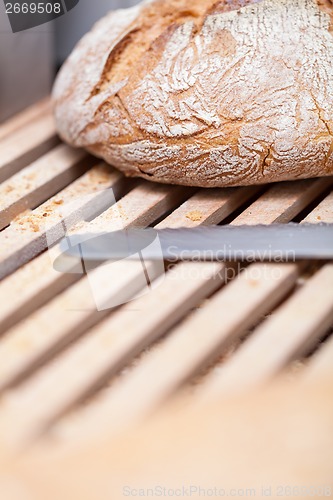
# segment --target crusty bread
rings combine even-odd
[[[80,42],[61,70],[54,88],[55,117],[60,135],[70,144],[85,148],[120,169],[128,176],[138,176],[158,182],[207,187],[245,185],[329,175],[333,174],[333,0],[148,0],[133,8],[112,12],[100,21]]]

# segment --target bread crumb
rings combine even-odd
[[[121,203],[118,203],[117,206],[118,212],[121,218],[124,219],[128,219],[128,216],[125,211]]]
[[[198,222],[198,221],[202,220],[203,216],[203,214],[199,211],[192,211],[186,214],[186,218],[189,219],[194,222]]]
[[[40,229],[38,224],[35,222],[31,220],[32,221],[28,221],[30,222],[30,226],[33,232],[39,232]]]
[[[319,220],[321,220],[321,216],[317,216],[317,220],[321,221]]]

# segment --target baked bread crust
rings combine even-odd
[[[82,39],[60,71],[53,92],[56,123],[61,137],[74,146],[83,147],[121,170],[128,176],[138,176],[158,182],[207,187],[236,186],[333,175],[333,2],[329,0],[150,0],[130,9],[112,12],[96,24],[92,31]]]

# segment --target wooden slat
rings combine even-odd
[[[64,145],[60,145],[0,185],[0,230],[6,226],[19,214],[28,209],[33,209],[52,196],[79,177],[89,166],[89,162],[83,163],[82,160],[88,155],[82,150],[74,149]]]
[[[216,369],[206,382],[202,384],[198,391],[198,397],[203,399],[216,398],[226,394],[233,394],[239,391],[246,390],[252,386],[262,383],[278,373],[291,361],[307,355],[316,345],[321,336],[333,325],[333,265],[326,265],[291,298],[284,304],[251,335],[233,355]]]
[[[235,223],[239,225],[244,224],[260,224],[262,219],[262,213],[267,217],[268,223],[286,223],[292,220],[323,192],[333,185],[333,177],[314,179],[294,182],[287,182],[279,183],[273,186],[248,208],[242,212]]]
[[[99,205],[103,207],[105,203],[105,194],[102,190],[110,183],[110,171],[113,177],[111,182],[113,189],[118,188],[123,184],[123,176],[109,168],[105,164],[101,164],[85,174],[55,196],[31,212],[23,213],[12,222],[10,226],[0,233],[0,279],[4,278],[39,254],[47,248],[46,231],[52,232],[53,241],[62,238],[64,232],[63,223],[69,228],[91,214],[95,213]],[[71,203],[70,208],[66,217],[62,215],[65,206]]]
[[[209,189],[211,190],[202,189],[194,196],[189,199],[169,216],[167,220],[167,227],[171,228],[176,227],[195,227],[199,224],[204,225],[218,224],[229,216],[247,202],[262,191],[262,187],[258,186],[255,186],[244,189],[235,188],[217,189]]]
[[[332,192],[304,219],[304,222],[311,223],[318,223],[322,222],[329,223],[333,223],[333,192]]]
[[[0,282],[0,291],[3,306],[0,310],[0,335],[11,327],[76,281],[81,277],[79,274],[59,273],[53,266],[48,252],[40,255]],[[122,190],[124,179],[120,173],[103,166],[97,166],[82,178],[83,182],[79,182],[72,186],[70,196],[74,197],[95,192],[96,196],[91,200],[96,202],[97,207],[100,203],[102,190],[111,189],[116,193],[120,194]],[[77,265],[77,260],[68,258],[67,267],[69,271]],[[86,215],[93,214],[96,208],[93,203],[84,209]],[[52,258],[62,253],[58,246],[52,249]]]
[[[320,349],[311,357],[307,364],[305,368],[303,377],[305,381],[310,381],[318,379],[322,379],[333,380],[333,335],[331,335],[329,339],[321,345]]]
[[[241,273],[237,278],[224,288],[168,335],[157,348],[146,354],[140,363],[118,380],[89,407],[63,424],[60,434],[65,430],[68,440],[80,439],[84,436],[94,435],[107,427],[109,433],[117,432],[141,419],[148,414],[190,378],[208,364],[219,357],[231,344],[244,335],[247,330],[255,324],[279,302],[293,287],[297,279],[298,271],[297,265],[254,264]]]
[[[0,141],[0,183],[13,175],[23,167],[35,160],[50,149],[56,146],[59,141],[56,134],[53,117],[49,114],[39,118],[14,132]]]
[[[84,222],[75,226],[75,232],[79,231],[85,233],[94,233],[110,231],[127,227],[146,227],[154,222],[170,211],[174,209],[193,193],[193,189],[176,186],[170,188],[170,186],[141,181],[139,185],[131,191],[114,206],[104,212],[90,223]]]
[[[120,207],[123,215],[122,225],[131,226],[135,221],[141,225],[144,223],[149,223],[148,216],[154,218],[158,217],[159,213],[155,213],[157,205],[160,212],[166,211],[169,207],[165,205],[165,201],[168,195],[170,201],[171,192],[176,193],[177,189],[173,187],[172,192],[169,188],[161,187],[157,188],[149,184],[145,184],[132,192],[116,206],[114,210],[110,210],[93,222],[94,230],[112,229],[117,224],[117,216],[116,209]],[[211,213],[206,212],[206,217],[212,218],[214,213],[216,218],[213,220],[218,223],[221,213],[216,204],[221,207],[229,206],[229,210],[225,212],[225,216],[229,215],[229,211],[253,195],[253,190],[250,188],[233,190],[234,201],[230,202],[229,198],[230,192],[220,191],[219,197],[214,201],[217,203],[211,206]],[[179,210],[179,217],[174,216],[178,211],[174,212],[169,223],[169,217],[158,226],[163,227],[175,225],[183,226],[194,224],[191,220],[183,217],[184,211],[183,204]],[[13,295],[12,289],[13,283],[13,279],[11,279],[4,293],[12,299]],[[202,207],[206,206],[206,201],[205,196],[202,200],[202,194],[199,193],[193,197],[195,201],[199,197],[202,201]],[[56,314],[53,308],[44,316],[52,317],[52,314]],[[51,274],[52,277],[54,273],[53,269],[48,274],[45,270],[43,274],[44,278]],[[74,302],[77,303],[77,290],[72,294]],[[59,330],[65,329],[65,321],[58,325]],[[140,213],[139,208],[139,202],[144,207],[139,220]],[[30,293],[37,288],[34,282],[30,289]],[[25,331],[25,324],[23,324],[19,331]],[[32,279],[33,273],[28,273],[28,279]],[[48,278],[47,283],[49,289],[52,284]],[[125,274],[124,279],[124,286],[126,286],[127,278]],[[18,285],[22,282],[22,276],[19,276]],[[14,309],[11,309],[11,317],[15,315]],[[4,320],[8,322],[8,314]],[[158,188],[161,192],[158,198]],[[77,231],[81,226],[76,226]],[[155,199],[155,205],[151,202]],[[205,222],[204,218],[199,222]],[[16,294],[16,286],[13,293]],[[84,229],[88,229],[87,224]],[[91,300],[90,293],[89,294],[89,300]],[[160,205],[163,201],[164,205]]]
[[[0,142],[4,137],[8,136],[16,131],[21,128],[28,125],[37,118],[41,116],[49,115],[51,112],[51,103],[50,98],[46,98],[31,106],[26,109],[12,118],[0,125]]]
[[[124,295],[128,299],[137,293],[144,285],[142,281],[142,265],[136,262],[121,261],[113,264],[113,282],[109,283],[109,275],[105,273],[103,267],[97,269],[74,285],[10,330],[0,344],[0,386],[4,388],[40,364],[41,359],[51,355],[53,350],[60,348],[70,342],[103,318],[109,311],[98,312],[89,285],[92,275],[97,273],[101,290],[106,290],[110,296]],[[92,222],[84,225],[85,229],[90,228],[97,230],[108,228],[108,230],[119,229],[120,225],[125,228],[136,224],[140,226],[151,224],[163,214],[175,206],[188,195],[189,191],[184,188],[175,188],[171,190],[165,186],[143,182],[140,186],[136,188],[115,205],[103,213]],[[155,264],[151,262],[150,269],[154,270]],[[26,345],[26,349],[20,349],[21,344]]]

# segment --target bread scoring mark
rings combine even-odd
[[[203,7],[206,4],[210,4],[212,0],[194,0],[192,6],[188,8],[186,0],[173,0],[166,2],[162,0],[149,2],[146,7],[142,8],[141,14],[138,18],[135,28],[122,39],[117,46],[113,48],[109,56],[102,75],[100,83],[92,92],[97,93],[105,88],[110,84],[126,78],[135,70],[135,66],[142,56],[148,51],[155,40],[158,40],[171,25],[184,23],[188,21],[199,22],[201,17],[204,12]],[[199,4],[201,8],[196,10]]]
[[[133,41],[134,36],[138,31],[138,26],[136,28],[127,33],[111,51],[105,64],[100,80],[96,86],[92,90],[90,95],[88,99],[98,94],[103,90],[109,85],[113,83],[111,79],[111,69],[116,67],[119,62],[124,51]],[[122,79],[118,77],[118,81]]]
[[[136,20],[135,27],[125,35],[111,51],[108,57],[99,82],[92,90],[88,100],[107,88],[110,84],[126,80],[135,70],[135,66],[142,56],[149,51],[151,47],[159,41],[165,39],[168,35],[170,27],[183,24],[189,21],[193,22],[199,30],[204,21],[213,2],[213,9],[220,7],[223,3],[225,11],[242,7],[259,0],[227,0],[227,3],[221,2],[215,4],[213,0],[193,0],[191,7],[188,6],[186,0],[172,0],[168,2],[160,1],[149,2],[147,6],[142,10],[141,14]],[[232,44],[229,46],[230,40],[227,36],[221,36],[220,43],[220,49],[227,51],[232,50]]]

